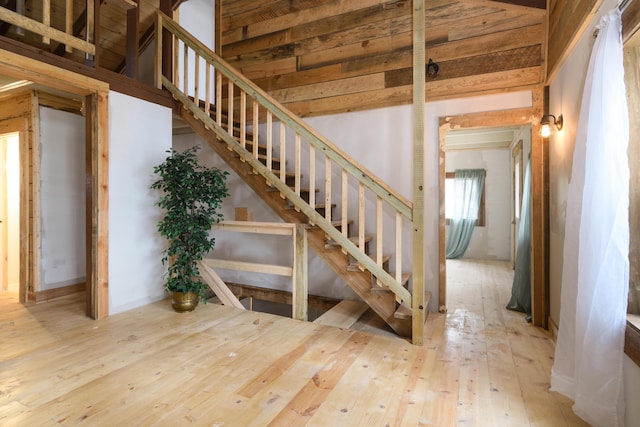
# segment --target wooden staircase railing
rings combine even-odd
[[[407,287],[408,275],[403,272],[403,229],[411,226],[413,207],[410,202],[285,108],[164,14],[158,11],[156,79],[158,87],[164,86],[182,106],[206,128],[214,131],[218,139],[224,141],[231,152],[266,180],[267,186],[289,202],[292,209],[305,215],[309,223],[320,228],[329,240],[324,247],[329,248],[336,245],[355,262],[356,269],[371,272],[374,288],[392,292],[405,318],[411,316],[412,296]],[[171,80],[161,74],[163,29],[171,34],[175,53]],[[384,242],[394,250],[394,273],[389,273],[386,268],[390,256],[384,254]],[[349,237],[350,215],[357,217],[357,236]],[[371,239],[375,239],[376,253],[372,255],[366,253]],[[303,170],[309,175],[304,177],[309,188],[303,188]],[[293,164],[293,172],[287,171],[287,161]],[[334,217],[332,207],[338,207],[340,213]],[[319,201],[316,192],[324,191],[324,195]],[[367,221],[376,225],[366,228]],[[190,75],[194,77],[195,82],[189,83]],[[375,232],[374,236],[368,236],[372,228]]]

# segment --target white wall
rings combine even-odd
[[[114,314],[164,298],[163,281],[164,268],[161,263],[162,252],[166,247],[166,241],[156,232],[156,224],[161,216],[161,211],[155,205],[158,196],[148,188],[154,180],[153,167],[164,160],[171,145],[171,109],[111,91],[109,98],[109,313]]]
[[[550,184],[549,204],[550,210],[550,315],[554,323],[558,324],[560,315],[560,297],[562,277],[562,268],[568,184],[570,178],[582,93],[590,55],[594,44],[593,31],[601,16],[616,6],[615,0],[606,0],[600,9],[551,84],[550,89],[550,114],[564,114],[564,127],[562,132],[554,134],[550,140],[550,172],[549,176]],[[627,426],[640,426],[640,407],[636,404],[640,399],[640,368],[625,355],[624,372],[625,384],[626,418],[625,422]]]
[[[215,27],[214,0],[191,0],[181,4],[179,8],[179,24],[197,39],[212,50],[214,50],[215,40]],[[194,96],[195,91],[194,80],[195,59],[194,52],[190,50],[188,64],[191,71],[191,75],[188,82],[188,94]],[[204,100],[206,84],[205,64],[204,60],[200,60],[199,98]],[[179,63],[178,69],[180,76],[184,68],[183,64],[184,58],[181,46],[178,53]],[[211,91],[212,100],[214,91],[212,86]],[[184,81],[181,76],[180,82]],[[182,82],[179,87],[182,88]]]
[[[485,186],[485,226],[475,227],[469,246],[461,258],[509,260],[511,255],[511,180],[511,155],[509,149],[485,149],[475,150],[448,151],[445,156],[446,172],[453,172],[457,169],[486,169]]]
[[[46,290],[77,283],[82,283],[85,279],[85,214],[85,119],[81,116],[40,106],[41,182],[41,210],[42,290]]]

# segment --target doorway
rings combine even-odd
[[[445,163],[446,141],[447,133],[453,129],[479,129],[495,127],[516,126],[528,126],[531,139],[533,182],[534,192],[540,185],[545,175],[538,172],[544,165],[542,151],[542,146],[538,133],[540,112],[542,111],[541,95],[542,91],[533,93],[533,107],[527,108],[443,117],[440,120],[439,132],[440,164],[439,178],[440,184],[440,219],[439,223],[440,249],[440,292],[439,306],[441,311],[447,311],[446,264],[446,248],[445,244],[446,232],[446,217],[445,192],[446,172]],[[532,214],[533,220],[532,246],[538,250],[533,261],[532,280],[533,323],[538,326],[546,327],[548,307],[544,303],[546,280],[544,274],[536,274],[536,268],[544,270],[545,240],[544,231],[536,231],[538,227],[536,221],[544,218],[543,214],[546,202],[535,204]],[[544,192],[540,191],[534,194],[535,202],[544,197]],[[511,175],[506,178],[511,183]]]
[[[20,142],[19,133],[16,132],[0,135],[0,283],[0,291],[10,290],[17,293],[19,287],[20,271],[20,179],[19,156],[19,146]]]

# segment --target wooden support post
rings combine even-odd
[[[87,300],[86,310],[88,316],[97,319],[108,316],[108,92],[98,92],[86,97],[86,174],[87,178],[86,199],[86,278]]]
[[[73,0],[66,0],[65,9],[65,32],[70,35],[74,37],[73,30]],[[70,45],[65,45],[65,50],[67,53],[71,53],[72,49]]]
[[[423,345],[424,325],[426,312],[425,301],[424,272],[424,136],[425,77],[425,0],[413,0],[413,119],[414,123],[413,138],[413,168],[414,172],[413,199],[413,277],[412,300],[412,343],[416,345]]]
[[[173,50],[172,38],[171,33],[167,30],[163,28],[162,33],[162,73],[169,81],[173,81],[173,70],[172,66]],[[159,10],[169,17],[173,16],[173,9],[172,0],[160,0]]]
[[[47,27],[51,27],[51,7],[50,0],[42,0],[42,20],[43,24]],[[42,41],[45,44],[50,44],[50,40],[51,40],[49,37],[43,36]]]
[[[99,51],[98,46],[100,38],[100,7],[102,3],[96,0],[88,0],[88,4],[90,3],[94,3],[93,8],[93,16],[92,23],[87,25],[87,29],[88,33],[93,38],[88,41],[95,45],[95,52],[91,62],[92,62],[94,68],[98,68],[100,62]],[[92,16],[88,14],[87,17]]]
[[[306,321],[308,318],[308,254],[307,231],[305,224],[296,224],[294,234],[294,240],[295,244],[294,251],[294,258],[293,291],[292,299],[293,299],[292,315],[294,319]]]
[[[549,184],[548,180],[549,168],[548,158],[549,154],[549,141],[540,136],[539,120],[534,120],[532,124],[531,159],[531,202],[532,206],[531,227],[531,242],[532,248],[531,255],[532,277],[532,323],[536,326],[548,328],[549,274],[548,268],[549,264],[549,213],[548,200]],[[533,97],[533,117],[540,118],[545,110],[544,103],[548,96],[543,87],[532,91]]]
[[[126,62],[125,75],[136,80],[138,76],[138,57],[139,35],[139,0],[135,0],[138,6],[128,9],[126,18],[127,22],[126,35]]]

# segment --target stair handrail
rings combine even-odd
[[[411,202],[396,192],[365,168],[357,163],[336,146],[282,106],[274,99],[255,84],[236,72],[230,65],[170,18],[158,10],[157,33],[156,85],[160,88],[164,87],[170,91],[173,97],[186,107],[207,127],[216,131],[218,135],[256,171],[262,176],[297,208],[309,218],[310,222],[317,225],[332,239],[343,248],[382,283],[387,286],[397,297],[402,304],[412,307],[412,294],[362,250],[347,238],[249,152],[193,101],[167,78],[163,74],[160,66],[162,55],[162,29],[168,30],[193,50],[201,58],[212,63],[215,69],[256,100],[274,115],[305,137],[306,141],[322,151],[325,156],[334,161],[398,212],[411,220],[413,211]]]
[[[243,76],[235,73],[232,66],[165,14],[158,10],[159,22],[158,28],[164,28],[168,30],[193,49],[200,57],[213,63],[216,69],[268,109],[275,116],[295,130],[311,144],[322,151],[326,156],[348,171],[359,181],[405,216],[411,220],[413,209],[412,203],[363,166],[358,163],[342,150],[299,118],[288,111],[277,101],[254,83]],[[157,83],[159,89],[162,78],[158,75]],[[157,67],[157,72],[161,74],[161,68]]]

